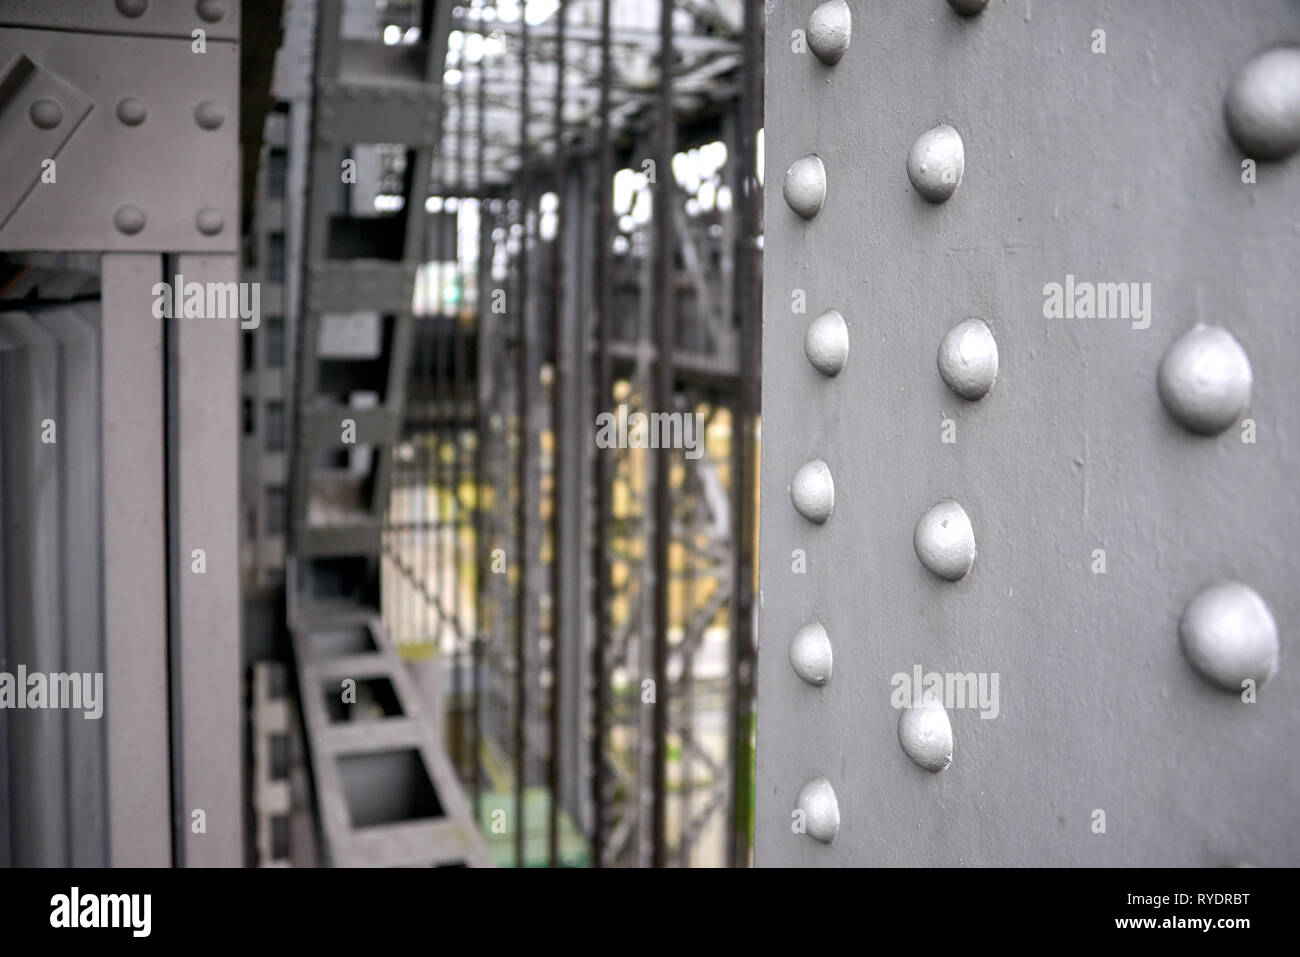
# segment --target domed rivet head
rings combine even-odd
[[[196,216],[196,226],[201,233],[208,236],[218,235],[224,227],[224,218],[220,212],[214,208],[207,207],[199,210]]]
[[[203,129],[214,130],[218,128],[224,123],[226,116],[226,110],[214,101],[203,101],[196,107],[194,115],[196,123]]]
[[[964,146],[960,135],[955,128],[947,124],[940,124],[920,135],[912,146],[907,159],[907,171],[912,184],[924,199],[932,203],[942,203],[952,196],[960,184],[964,173]]]
[[[921,563],[934,574],[949,581],[958,581],[969,573],[976,556],[976,547],[971,521],[963,507],[955,501],[945,500],[934,505],[921,516],[914,530],[914,548]]]
[[[200,18],[208,22],[213,23],[220,21],[226,15],[226,5],[224,0],[197,0],[196,11]]]
[[[115,226],[122,234],[131,235],[139,233],[145,226],[147,218],[144,212],[138,206],[127,204],[118,207],[114,213],[113,220]]]
[[[940,772],[951,766],[953,753],[953,736],[949,716],[938,699],[932,696],[915,705],[901,710],[897,731],[900,745],[909,758],[919,766],[931,772]]]
[[[847,323],[839,312],[832,309],[819,316],[809,325],[804,338],[804,347],[807,358],[818,371],[829,377],[837,376],[844,368],[847,360],[849,344]]]
[[[147,0],[116,0],[116,7],[121,14],[125,16],[134,18],[142,15],[147,10],[148,4]]]
[[[840,818],[837,798],[829,781],[824,777],[819,776],[808,781],[801,789],[797,798],[796,809],[802,812],[804,831],[808,836],[822,843],[829,844],[835,839],[839,828]]]
[[[840,61],[850,46],[851,36],[851,12],[846,0],[828,0],[815,9],[810,17],[807,35],[808,46],[820,60],[828,65],[834,65]]]
[[[794,671],[803,681],[816,686],[824,686],[832,677],[832,649],[828,635],[824,627],[818,622],[812,622],[799,629],[791,641],[789,648],[789,660]]]
[[[975,16],[982,12],[988,4],[988,0],[948,0],[949,4],[955,12],[962,16]]]
[[[53,100],[44,98],[33,101],[29,109],[29,117],[35,125],[43,129],[53,129],[61,123],[63,116],[63,111],[61,106]]]
[[[1248,586],[1233,580],[1206,586],[1188,603],[1181,618],[1179,632],[1183,651],[1191,663],[1203,676],[1226,690],[1240,692],[1245,681],[1250,679],[1260,686],[1277,671],[1279,664],[1279,638],[1275,620],[1261,596]]]
[[[998,370],[998,351],[996,342],[989,327],[980,319],[971,317],[951,329],[941,341],[937,358],[938,368],[943,381],[955,392],[967,400],[979,400],[994,387]]]
[[[795,476],[791,488],[791,493],[794,506],[803,517],[817,524],[824,524],[832,514],[834,506],[834,487],[830,469],[823,460],[814,460],[801,467]]]
[[[805,219],[812,219],[819,213],[824,204],[826,196],[826,173],[823,161],[817,155],[809,155],[792,164],[786,174],[783,189],[784,198],[792,210]]]
[[[116,115],[120,122],[128,126],[135,127],[143,123],[147,117],[147,108],[142,101],[134,97],[126,97],[119,101],[116,107]]]
[[[1222,431],[1238,420],[1250,404],[1253,382],[1251,365],[1245,351],[1231,334],[1222,328],[1197,325],[1174,342],[1161,361],[1157,378],[1158,390],[1164,405],[1172,417],[1187,429],[1202,434],[1211,435]]]
[[[1237,145],[1252,158],[1279,161],[1300,148],[1300,45],[1285,44],[1269,48],[1257,54],[1242,67],[1230,82],[1225,99],[1225,117],[1228,128]]]

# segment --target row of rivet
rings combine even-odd
[[[225,15],[227,11],[225,0],[197,0],[195,6],[196,12],[200,18],[208,22],[213,23],[220,21]],[[148,9],[148,0],[116,0],[116,7],[122,15],[132,18],[137,18],[143,15]]]
[[[1186,657],[1206,678],[1236,692],[1249,680],[1265,681],[1278,669],[1279,647],[1276,624],[1265,602],[1256,592],[1239,582],[1222,582],[1205,588],[1190,601],[1180,621],[1179,634]],[[1162,360],[1157,376],[1158,393],[1169,414],[1189,431],[1215,435],[1239,419],[1249,405],[1253,379],[1249,359],[1235,338],[1224,329],[1198,325],[1174,342]],[[1272,47],[1249,62],[1231,82],[1225,104],[1226,121],[1237,144],[1264,159],[1282,158],[1300,146],[1300,46]],[[932,573],[951,582],[962,579],[972,568],[977,551],[970,517],[958,502],[946,499],[929,508],[916,525],[913,545],[919,560]],[[987,324],[975,317],[954,326],[939,345],[938,369],[946,385],[966,400],[979,400],[993,388],[998,372],[998,346]],[[907,158],[908,177],[923,199],[942,204],[954,194],[964,174],[964,145],[956,128],[943,123],[918,136]],[[940,701],[928,698],[915,707],[902,709],[897,730],[901,748],[921,767],[938,773],[952,764],[952,725]],[[832,308],[813,321],[804,337],[805,354],[816,370],[829,377],[839,375],[848,360],[848,329],[842,315]],[[845,0],[827,0],[810,17],[809,46],[826,65],[841,61],[851,42],[851,13]],[[833,656],[830,638],[820,622],[812,622],[797,631],[788,649],[792,668],[801,679],[819,688],[831,679]],[[806,220],[814,218],[826,204],[826,167],[820,156],[810,155],[795,162],[787,172],[782,193],[791,209]],[[795,509],[808,520],[823,525],[834,511],[834,485],[828,464],[818,458],[801,467],[790,488]],[[839,830],[839,811],[833,788],[823,776],[807,782],[796,800],[809,835],[828,844]],[[981,13],[988,0],[948,0],[953,9],[966,17]]]

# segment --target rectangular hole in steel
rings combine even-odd
[[[367,627],[360,625],[356,626],[315,631],[307,635],[303,643],[308,659],[313,661],[350,655],[376,653],[378,648]]]
[[[338,757],[338,766],[352,826],[358,828],[422,819],[443,817],[444,812],[419,752],[413,748],[379,752],[343,754]]]
[[[345,701],[342,680],[335,679],[325,682],[323,687],[327,713],[332,723],[370,721],[403,715],[403,710],[391,681],[385,677],[355,679],[355,688],[348,688],[348,698],[353,700]]]
[[[271,848],[270,852],[272,861],[286,860],[290,854],[290,834],[289,819],[287,815],[275,815],[270,818],[271,840]]]
[[[269,770],[271,780],[283,780],[287,778],[288,756],[289,751],[288,744],[288,736],[283,733],[274,733],[269,736],[268,746],[269,754]]]

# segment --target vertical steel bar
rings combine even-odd
[[[761,301],[761,271],[757,242],[761,227],[761,198],[756,172],[756,140],[762,100],[763,26],[763,0],[745,0],[738,131],[734,158],[738,183],[734,298],[739,332],[739,380],[732,425],[732,538],[734,550],[731,629],[733,693],[729,732],[729,761],[733,777],[729,815],[728,860],[732,867],[748,864],[752,827],[752,757],[754,665],[754,629],[753,608],[756,502],[753,488],[757,474],[756,424],[760,411],[761,322],[758,313]]]
[[[465,381],[466,350],[461,321],[464,305],[466,282],[461,250],[461,224],[466,221],[464,206],[468,191],[465,187],[466,85],[468,74],[467,51],[467,35],[463,33],[458,64],[460,75],[457,91],[457,132],[455,166],[457,201],[455,237],[455,269],[457,296],[451,355],[453,360],[451,394],[452,450],[451,491],[450,500],[452,511],[452,574],[450,579],[453,590],[452,616],[455,639],[453,659],[453,696],[457,717],[453,760],[459,777],[464,778],[466,760],[466,732],[463,665],[463,647],[465,636],[462,601],[461,560],[462,507],[461,498],[463,427],[460,411]]]
[[[560,0],[556,12],[556,81],[554,122],[555,132],[553,185],[556,201],[556,226],[552,254],[551,337],[553,356],[553,373],[551,387],[552,471],[551,543],[551,617],[549,737],[549,786],[548,845],[550,867],[559,866],[558,837],[560,779],[560,722],[562,691],[560,645],[568,625],[562,613],[564,586],[560,557],[563,546],[560,513],[561,489],[568,473],[562,452],[563,390],[567,384],[562,361],[564,328],[563,313],[565,195],[567,191],[567,160],[564,138],[565,27],[566,0]]]
[[[595,456],[594,504],[595,522],[591,568],[596,578],[593,590],[594,637],[592,655],[593,724],[591,745],[592,787],[592,865],[603,866],[605,842],[605,761],[604,748],[608,710],[608,684],[606,680],[606,652],[610,638],[609,611],[610,570],[607,548],[612,475],[611,450],[597,449]],[[612,386],[612,368],[610,358],[610,335],[612,320],[612,259],[614,154],[611,121],[612,60],[611,55],[611,0],[601,0],[600,41],[599,147],[596,179],[598,212],[595,232],[598,332],[595,409],[600,413],[610,401]]]
[[[673,366],[676,326],[675,218],[672,211],[676,200],[672,164],[675,142],[673,87],[673,0],[661,0],[660,23],[660,78],[658,102],[654,215],[656,231],[656,294],[659,299],[656,373],[654,390],[656,411],[665,412],[672,410],[674,379]],[[669,560],[671,537],[671,451],[660,448],[654,455],[655,469],[654,683],[656,700],[653,713],[653,745],[652,866],[661,867],[666,863],[666,774],[668,722],[670,699],[667,677],[668,633],[671,623]]]
[[[528,527],[532,518],[528,499],[529,459],[532,452],[528,419],[531,410],[532,356],[528,317],[528,229],[530,198],[528,175],[529,154],[528,133],[529,96],[529,34],[527,20],[527,0],[520,2],[519,172],[517,183],[521,227],[516,301],[513,305],[518,315],[519,338],[517,356],[517,413],[519,433],[517,448],[517,480],[519,484],[516,515],[518,590],[515,627],[516,683],[515,772],[515,864],[525,866],[525,793],[527,769],[527,658],[526,652],[529,596],[528,583],[530,560]]]
[[[482,744],[482,692],[484,581],[489,556],[485,545],[483,499],[487,431],[482,386],[486,372],[487,317],[489,313],[489,300],[491,231],[488,225],[488,203],[485,179],[486,107],[486,50],[481,42],[477,69],[475,187],[478,197],[478,260],[476,349],[478,360],[476,366],[475,413],[476,434],[475,455],[475,600],[472,697],[472,743],[471,747],[472,791],[476,821],[480,819],[482,791],[479,766]]]
[[[106,688],[129,689],[106,708],[110,865],[159,868],[172,864],[169,793],[167,685],[166,526],[160,503],[164,497],[165,455],[163,422],[165,413],[163,327],[151,314],[148,291],[165,272],[157,254],[107,253],[102,257],[103,329],[113,331],[101,338],[104,532],[103,582]],[[112,435],[138,435],[131,443],[110,441]],[[111,561],[113,555],[131,555],[131,561]]]

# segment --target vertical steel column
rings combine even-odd
[[[475,819],[480,820],[482,791],[479,765],[482,747],[483,613],[484,576],[488,567],[489,551],[485,546],[485,527],[483,507],[484,478],[486,462],[485,447],[488,436],[484,390],[487,386],[488,328],[490,311],[491,249],[491,230],[488,224],[488,203],[485,178],[486,106],[486,45],[481,41],[477,73],[475,187],[478,197],[478,234],[475,420],[476,432],[475,455],[475,621],[472,652],[472,791]]]
[[[597,449],[595,456],[594,530],[591,567],[595,578],[593,593],[594,638],[592,651],[593,723],[591,747],[592,783],[592,864],[603,867],[605,842],[605,742],[609,700],[606,676],[606,652],[609,642],[610,565],[607,552],[612,474],[610,450]],[[597,169],[597,204],[595,274],[597,285],[597,351],[595,408],[598,413],[610,402],[612,388],[612,368],[610,354],[612,299],[613,166],[614,162],[610,113],[612,77],[611,40],[611,0],[601,0],[600,47],[599,143]]]
[[[556,198],[556,226],[552,256],[551,335],[553,354],[551,393],[551,420],[553,456],[551,526],[551,614],[549,748],[548,850],[550,867],[558,866],[558,835],[560,776],[560,708],[562,692],[560,644],[567,624],[562,613],[564,584],[560,557],[563,543],[560,513],[561,493],[568,470],[564,464],[562,420],[564,415],[563,390],[567,382],[562,362],[564,326],[563,312],[565,197],[567,190],[567,159],[564,141],[565,0],[559,0],[556,12],[556,54],[555,131],[553,187]]]
[[[112,706],[106,708],[110,865],[164,867],[172,863],[167,692],[166,516],[162,508],[165,472],[163,324],[151,315],[151,287],[164,275],[161,256],[150,253],[106,253],[100,262],[103,299],[101,348],[103,467],[105,688],[129,690],[112,694]],[[130,443],[117,440],[121,435],[138,433]],[[125,554],[129,561],[111,559]]]
[[[673,80],[674,55],[672,25],[674,0],[661,0],[660,21],[660,76],[657,124],[655,201],[654,206],[658,335],[654,394],[656,411],[667,412],[673,408],[674,374],[673,365],[676,325],[674,181],[672,162],[675,143]],[[666,750],[670,702],[667,676],[668,632],[671,625],[669,558],[672,533],[671,518],[671,453],[661,448],[655,452],[654,661],[655,704],[653,714],[653,746],[652,865],[659,868],[666,863],[665,829],[666,817]]]
[[[731,640],[733,693],[729,732],[730,764],[733,775],[729,820],[728,859],[732,867],[748,864],[753,810],[749,803],[753,785],[751,737],[753,733],[755,644],[753,610],[756,502],[754,485],[757,474],[756,426],[760,412],[761,314],[761,270],[756,240],[761,230],[761,194],[756,175],[756,140],[762,100],[763,8],[761,0],[745,0],[740,95],[735,154],[737,184],[737,226],[734,282],[740,349],[737,399],[734,405],[732,437],[732,506],[734,561]]]
[[[177,859],[183,866],[239,866],[243,863],[240,728],[231,718],[241,709],[238,554],[238,486],[230,480],[230,449],[238,449],[239,323],[217,319],[201,320],[168,320],[168,412],[171,612],[173,619],[172,649],[173,736],[180,748],[179,767],[173,767],[180,806],[172,808],[178,831]],[[237,256],[233,255],[182,255],[176,260],[180,274],[233,285],[238,279]],[[206,830],[196,831],[196,816],[202,810]]]
[[[518,314],[517,394],[518,441],[516,522],[518,582],[515,627],[516,660],[515,797],[515,866],[525,866],[525,791],[527,772],[527,646],[530,596],[528,587],[530,538],[528,531],[532,517],[529,512],[529,457],[532,451],[529,433],[533,358],[528,312],[528,228],[530,199],[528,178],[529,38],[527,19],[527,0],[520,0],[520,140],[519,145],[520,167],[517,182],[521,228],[516,301],[513,305]]]
[[[453,659],[453,698],[458,714],[453,758],[458,776],[465,778],[466,738],[463,675],[463,644],[466,637],[462,603],[461,572],[461,481],[463,429],[460,414],[467,356],[461,324],[466,285],[461,253],[461,224],[467,195],[465,170],[466,104],[465,87],[468,75],[467,50],[467,34],[463,32],[459,61],[460,77],[457,89],[457,125],[455,163],[457,202],[454,234],[457,294],[455,322],[452,327],[452,448],[453,452],[450,499],[453,511],[452,572],[451,580],[453,589],[452,615],[455,638]]]

